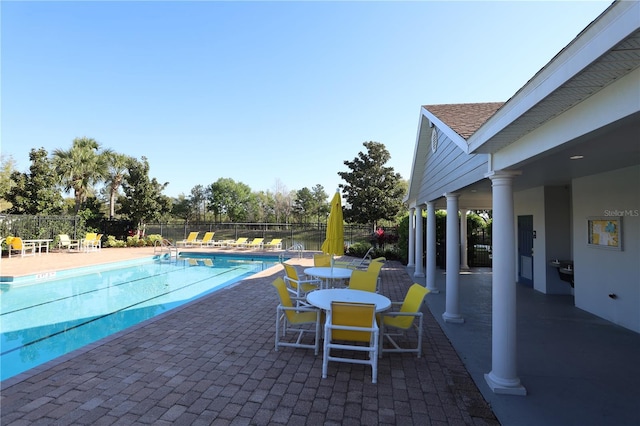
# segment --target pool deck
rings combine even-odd
[[[0,425],[46,424],[72,425],[89,424],[187,424],[191,425],[262,424],[348,425],[352,424],[558,426],[640,425],[639,389],[640,377],[640,335],[579,309],[570,295],[546,295],[517,284],[518,372],[528,396],[498,395],[490,391],[483,375],[491,371],[491,268],[474,269],[460,273],[460,309],[465,320],[464,324],[445,323],[446,271],[436,271],[436,284],[441,292],[428,294],[422,310],[424,314],[423,358],[418,359],[412,354],[385,354],[379,363],[378,385],[371,384],[370,368],[359,365],[330,363],[328,379],[321,379],[322,355],[315,357],[311,350],[287,348],[273,351],[276,294],[270,283],[284,272],[280,264],[228,288],[205,297],[11,379],[0,383]],[[105,249],[96,253],[54,253],[22,259],[1,259],[0,275],[28,274],[154,255],[150,248]],[[414,280],[424,285],[424,277],[414,277],[413,269],[389,260],[381,272],[383,294],[400,301]],[[312,252],[305,252],[302,258],[292,258],[288,262],[303,266],[312,265]]]
[[[378,384],[372,384],[370,367],[352,364],[330,363],[328,379],[321,379],[322,356],[305,349],[282,348],[276,353],[273,347],[276,294],[270,283],[284,272],[278,265],[238,284],[205,297],[3,382],[0,393],[1,423],[5,425],[34,423],[64,425],[93,424],[191,424],[195,425],[226,424],[368,424],[499,425],[497,420],[437,322],[426,312],[425,324],[424,355],[418,360],[414,354],[386,354],[379,362]],[[32,257],[0,260],[0,275],[27,275],[61,269],[152,256],[154,249],[146,248],[105,249],[92,253],[53,253]],[[384,293],[394,300],[401,300],[412,281],[400,262],[387,262],[382,274]],[[305,253],[304,257],[291,259],[292,264],[312,266],[312,253]]]

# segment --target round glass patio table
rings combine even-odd
[[[323,283],[323,288],[328,288],[330,281],[332,284],[334,280],[348,280],[351,276],[352,270],[347,268],[329,267],[311,267],[303,270],[306,275],[322,279]]]
[[[391,304],[390,299],[380,294],[360,290],[346,289],[326,289],[322,290],[317,290],[310,292],[307,296],[308,303],[323,310],[330,310],[332,302],[337,301],[346,302],[367,303],[376,305],[376,312],[384,311],[390,308]]]

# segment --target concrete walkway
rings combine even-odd
[[[372,384],[370,368],[361,365],[330,363],[328,379],[321,379],[322,356],[314,356],[311,350],[287,348],[275,352],[273,348],[276,294],[270,283],[284,271],[277,266],[227,288],[11,379],[0,384],[1,425],[45,424],[67,425],[162,424],[207,425],[215,424],[369,425],[499,425],[497,419],[438,323],[425,307],[425,333],[423,357],[419,359],[413,354],[386,354],[379,362],[378,384]],[[2,258],[0,274],[4,276],[21,267],[32,273],[51,270],[72,256],[89,263],[93,254],[53,254],[11,261]],[[413,281],[399,262],[388,262],[382,272],[383,294],[400,301]],[[92,259],[101,262],[132,249],[104,249]],[[295,264],[312,265],[311,254],[290,261]],[[149,249],[140,249],[141,256],[149,255]],[[55,266],[42,264],[56,261]]]
[[[460,312],[465,320],[463,324],[445,323],[442,317],[446,301],[446,274],[442,269],[436,272],[436,283],[441,292],[427,296],[426,304],[463,361],[479,389],[489,403],[501,424],[511,426],[636,426],[640,425],[640,335],[575,307],[572,295],[546,295],[517,283],[517,374],[527,391],[527,396],[497,395],[490,390],[483,376],[492,369],[491,347],[492,271],[488,268],[463,271],[460,275]],[[416,278],[423,285],[425,278]]]

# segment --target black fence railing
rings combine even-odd
[[[145,226],[145,235],[158,234],[172,241],[183,240],[190,232],[200,231],[202,236],[205,232],[215,231],[214,239],[219,240],[243,237],[254,238],[263,237],[267,241],[274,238],[282,238],[284,249],[300,243],[308,250],[320,250],[326,235],[326,223],[306,224],[264,223],[152,223]],[[87,231],[103,233],[104,237],[113,236],[119,240],[125,240],[134,230],[133,222],[123,220],[102,220],[95,223],[87,224],[78,216],[0,215],[0,238],[11,236],[19,236],[25,239],[47,238],[56,239],[59,234],[67,234],[73,239],[82,238]],[[355,243],[372,242],[371,227],[363,225],[345,225],[344,234],[345,244],[349,246]]]
[[[68,234],[71,238],[75,239],[84,234],[85,230],[84,225],[78,216],[50,216],[28,215],[6,215],[0,214],[0,237],[4,238],[7,236],[19,236],[25,239],[52,239],[59,234]]]
[[[326,234],[326,223],[304,224],[276,223],[212,223],[156,223],[146,224],[145,235],[158,234],[172,241],[183,240],[190,232],[197,231],[204,232],[215,231],[215,240],[234,239],[241,237],[255,238],[262,237],[266,240],[282,238],[284,249],[300,243],[308,250],[320,250]],[[46,238],[55,239],[60,234],[67,234],[73,239],[82,238],[87,231],[103,233],[105,237],[111,235],[120,240],[125,240],[134,227],[130,221],[122,220],[103,220],[89,226],[78,216],[45,216],[23,215],[0,215],[0,238],[10,236],[19,236],[26,239]],[[474,229],[469,231],[468,242],[468,266],[492,266],[491,239],[486,229]],[[377,241],[370,227],[365,225],[347,224],[344,229],[345,246],[349,246],[356,243],[367,243],[375,245]],[[437,232],[437,265],[443,269],[446,264],[446,244],[444,232]],[[386,232],[397,237],[397,231],[387,228]],[[444,223],[438,223],[439,228],[443,229]]]
[[[295,244],[302,244],[306,250],[320,250],[326,235],[326,224],[295,224],[273,223],[191,223],[187,224],[147,224],[145,228],[145,234],[159,234],[172,241],[182,240],[191,232],[197,231],[201,232],[201,237],[206,232],[214,231],[214,240],[235,239],[240,237],[257,238],[263,238],[267,241],[276,238],[281,238],[283,242],[283,248],[291,247]],[[347,246],[355,243],[366,242],[370,243],[372,238],[371,227],[362,225],[345,225],[344,232],[344,239]]]

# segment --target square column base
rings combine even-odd
[[[458,315],[451,315],[446,312],[442,314],[442,317],[445,322],[456,323],[464,323],[464,319],[462,316]]]
[[[501,394],[521,396],[526,396],[527,394],[526,388],[521,384],[519,380],[515,383],[511,385],[507,385],[503,383],[499,383],[492,378],[490,373],[484,375],[485,380],[492,391],[496,394]]]

